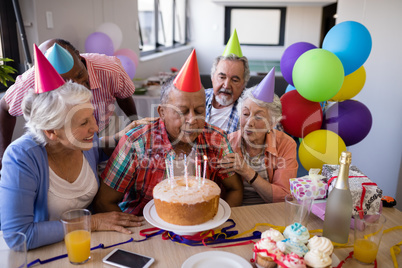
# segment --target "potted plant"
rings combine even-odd
[[[0,62],[4,62],[0,66],[0,83],[7,87],[7,81],[15,82],[14,78],[10,75],[12,74],[14,74],[18,71],[17,70],[10,66],[4,64],[5,61],[6,62],[10,62],[14,60],[7,58],[0,58]]]

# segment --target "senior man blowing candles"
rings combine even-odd
[[[205,122],[205,93],[201,84],[195,51],[193,51],[177,76],[166,81],[162,86],[161,105],[157,108],[160,118],[152,124],[141,126],[126,134],[120,141],[108,163],[102,175],[103,182],[100,191],[101,198],[96,198],[95,204],[97,208],[103,211],[119,211],[128,212],[137,215],[142,215],[144,206],[153,198],[152,193],[154,186],[162,180],[167,178],[165,160],[171,156],[177,159],[180,154],[188,155],[195,150],[198,155],[206,155],[210,161],[206,167],[206,178],[215,181],[222,189],[222,198],[231,206],[237,206],[242,204],[243,187],[240,179],[234,172],[228,173],[220,173],[219,165],[213,165],[217,160],[232,152],[228,139],[222,130]]]

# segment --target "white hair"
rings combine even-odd
[[[32,135],[36,142],[44,146],[48,143],[47,137],[44,133],[44,130],[62,129],[65,124],[66,117],[70,109],[77,105],[89,102],[92,98],[92,92],[85,87],[72,81],[68,81],[63,85],[56,89],[48,92],[38,94],[34,92],[34,89],[30,89],[25,96],[22,102],[22,108],[24,117],[26,121],[25,127],[28,133]]]
[[[272,102],[266,102],[258,99],[254,97],[252,93],[256,86],[251,87],[245,90],[244,97],[242,98],[241,107],[243,107],[244,102],[248,99],[252,100],[255,104],[256,103],[259,107],[264,108],[269,112],[270,118],[268,118],[269,121],[271,125],[271,129],[272,129],[279,123],[282,118],[282,106],[280,100],[280,98],[275,94],[274,93],[274,98]]]
[[[243,63],[244,69],[244,77],[243,75],[244,83],[244,87],[246,86],[250,78],[250,72],[248,60],[245,56],[241,57],[236,56],[238,55],[232,54],[230,54],[226,56],[220,56],[216,57],[211,68],[211,79],[213,79],[213,77],[216,71],[217,66],[221,60],[236,61],[240,61]]]

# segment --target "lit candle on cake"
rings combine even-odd
[[[186,186],[186,190],[188,190],[188,178],[187,163],[187,158],[185,153],[184,155],[184,164],[185,178]]]
[[[171,181],[169,169],[169,166],[168,161],[169,160],[165,159],[165,167],[167,178],[170,185]]]
[[[203,175],[203,179],[202,184],[206,183],[205,182],[206,172],[207,160],[207,156],[205,155],[203,156],[204,160],[204,166]]]
[[[173,168],[174,170],[173,162],[173,158],[171,155],[169,158],[170,170],[170,174],[171,182],[170,180],[171,184],[170,183],[171,187],[172,189],[173,187],[173,181],[174,177]]]

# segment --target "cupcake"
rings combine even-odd
[[[308,268],[330,268],[332,264],[332,260],[330,256],[324,252],[318,249],[311,249],[304,257],[305,261]]]
[[[277,265],[275,261],[277,259],[282,259],[283,255],[281,251],[277,248],[276,242],[269,238],[264,238],[255,244],[253,251],[254,251],[254,255],[255,261],[258,267],[265,268],[271,268],[277,267]]]
[[[291,253],[292,254],[285,255],[282,260],[283,265],[285,265],[285,267],[290,268],[306,268],[305,260],[301,257],[300,258],[297,254]],[[282,266],[278,265],[278,268],[283,268],[284,266]]]
[[[310,237],[310,235],[306,227],[305,227],[299,223],[294,223],[294,224],[287,226],[283,234],[285,238],[294,238],[300,241],[301,243],[306,244]]]
[[[270,229],[266,231],[261,234],[261,239],[264,239],[269,238],[276,242],[281,241],[285,239],[281,232],[278,231],[278,230],[271,228]]]
[[[308,240],[308,242],[307,246],[309,250],[316,249],[318,249],[324,252],[330,256],[332,256],[332,255],[334,248],[332,243],[331,240],[325,237],[314,236]]]
[[[290,239],[286,239],[282,241],[277,242],[277,247],[285,254],[295,253],[296,254],[300,257],[302,257],[309,251],[306,245],[295,238],[294,237]]]

